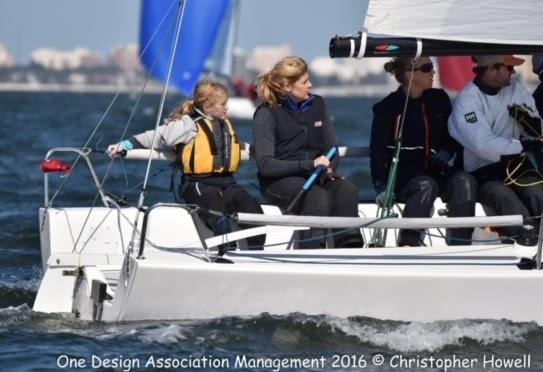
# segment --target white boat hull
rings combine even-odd
[[[543,298],[538,295],[543,285],[543,271],[522,270],[517,266],[521,258],[533,258],[537,248],[514,245],[488,245],[449,247],[442,243],[429,247],[401,248],[375,248],[299,250],[286,249],[293,229],[271,226],[266,243],[284,242],[261,251],[236,251],[227,253],[224,257],[233,263],[208,262],[202,241],[189,213],[183,208],[162,208],[149,219],[147,237],[142,257],[138,256],[139,233],[131,256],[124,254],[130,234],[130,218],[136,214],[135,208],[121,209],[95,208],[88,224],[82,228],[88,208],[42,210],[41,217],[46,216],[42,232],[42,248],[44,253],[45,273],[34,307],[37,312],[70,312],[83,319],[109,321],[160,319],[197,319],[230,316],[253,316],[264,312],[278,315],[299,312],[310,314],[328,314],[341,317],[362,316],[407,321],[425,321],[463,319],[508,319],[514,321],[534,321],[543,326]],[[271,207],[265,207],[267,214],[278,213]],[[206,239],[209,246],[216,244],[216,238]],[[98,225],[107,232],[99,234],[95,231]],[[389,241],[394,241],[394,234],[390,233]],[[71,221],[67,230],[66,221]]]
[[[123,294],[122,307],[113,303],[104,309],[102,320],[111,321],[151,319],[191,319],[255,315],[265,312],[278,315],[299,312],[307,314],[329,314],[342,317],[361,316],[408,321],[425,321],[463,319],[509,319],[515,321],[533,321],[543,325],[543,315],[540,310],[543,302],[539,294],[543,280],[543,272],[520,270],[510,264],[500,269],[494,267],[489,270],[451,264],[444,269],[440,266],[412,268],[400,264],[352,265],[257,263],[213,264],[201,262],[173,263],[160,263],[134,260],[132,278]]]

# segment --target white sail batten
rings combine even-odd
[[[480,43],[541,45],[541,26],[543,22],[543,7],[540,0],[525,0],[521,1],[501,0],[484,0],[480,1],[466,0],[370,0],[366,16],[363,23],[364,30],[373,36],[408,37]]]
[[[384,219],[361,217],[333,217],[289,215],[272,215],[241,213],[237,213],[237,222],[246,224],[265,225],[293,226],[300,227],[302,226],[316,228],[344,228],[359,227],[382,228],[410,228],[415,229],[438,228],[454,228],[496,226],[519,226],[523,224],[523,219],[521,215],[492,216],[488,217],[460,217],[438,218],[390,218]]]

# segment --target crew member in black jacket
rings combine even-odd
[[[409,58],[399,57],[386,63],[384,69],[393,75],[400,84],[399,88],[373,107],[374,115],[370,142],[371,172],[374,185],[377,195],[376,200],[379,205],[383,202],[390,169],[395,150],[410,80],[411,86],[401,137],[401,147],[395,189],[395,196],[398,201],[405,202],[403,217],[430,217],[435,199],[439,195],[448,202],[448,216],[474,216],[477,186],[474,177],[463,171],[460,147],[449,135],[447,129],[447,121],[452,109],[448,95],[442,89],[432,89],[434,70],[430,58],[423,57],[414,62]],[[473,229],[453,229],[447,232],[447,243],[453,245],[470,244]],[[421,230],[400,230],[398,245],[418,246],[422,244],[423,235]]]
[[[268,72],[260,76],[257,85],[257,93],[264,103],[258,107],[254,117],[254,142],[259,181],[264,195],[269,202],[276,204],[284,209],[291,203],[301,189],[306,180],[317,167],[321,166],[326,169],[318,183],[309,190],[295,211],[302,215],[358,217],[358,188],[345,179],[337,177],[335,172],[339,162],[338,156],[330,162],[325,155],[336,143],[335,132],[322,97],[310,94],[311,85],[306,62],[299,57],[288,57],[281,60]],[[359,230],[355,229],[345,232],[335,231],[334,241],[336,247],[362,247],[363,243]],[[299,248],[314,248],[324,245],[325,238],[316,239],[324,234],[325,230],[314,229],[301,232]]]

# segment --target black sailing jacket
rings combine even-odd
[[[460,145],[448,134],[447,123],[451,110],[450,100],[446,92],[440,89],[428,89],[421,97],[414,99],[409,99],[406,114],[402,136],[402,148],[400,155],[397,178],[397,189],[401,189],[413,177],[421,175],[431,174],[430,158],[433,153],[445,148],[451,155],[456,154],[455,165],[462,170]],[[396,135],[403,110],[405,101],[405,95],[401,87],[373,106],[374,116],[372,126],[370,145],[371,169],[372,179],[377,192],[383,191],[386,187],[389,172],[396,145]]]

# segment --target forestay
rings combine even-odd
[[[364,31],[373,36],[408,37],[480,43],[542,45],[541,28],[543,21],[543,8],[541,0],[524,0],[520,1],[502,0],[484,0],[478,1],[468,0],[370,0],[366,16],[363,23]]]

